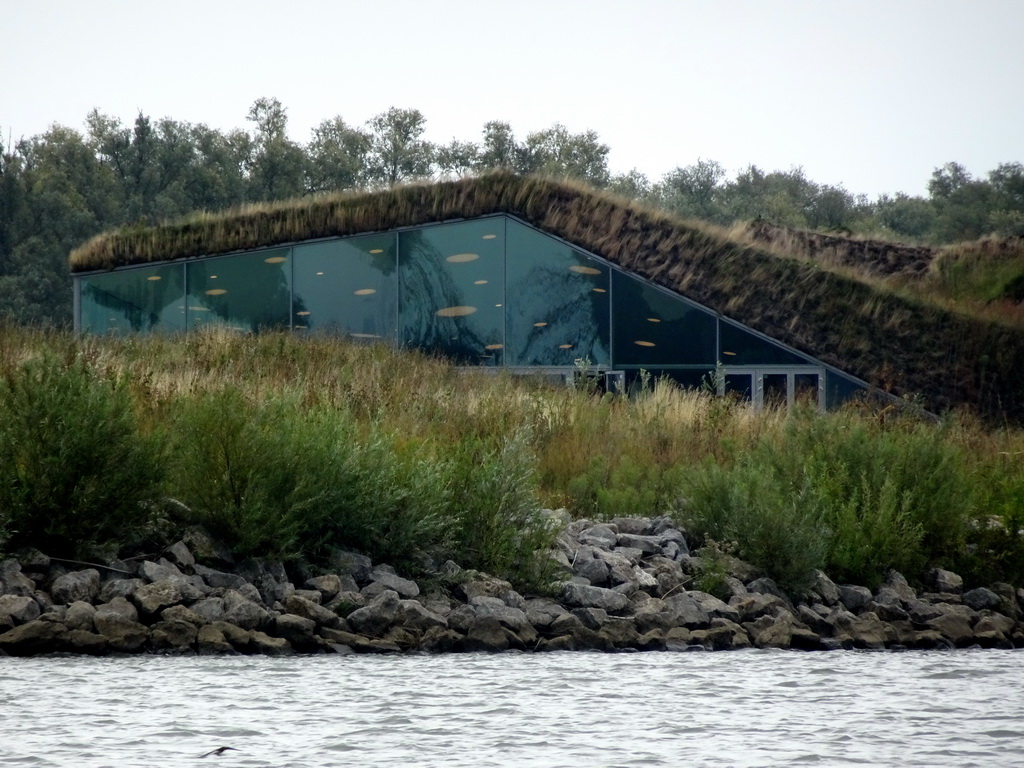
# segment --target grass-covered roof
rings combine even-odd
[[[135,227],[101,235],[71,253],[71,268],[78,272],[221,253],[324,237],[349,235],[508,212],[605,259],[897,395],[920,395],[928,408],[939,411],[966,403],[987,414],[1024,422],[1024,331],[897,295],[876,282],[858,279],[849,273],[731,239],[723,230],[686,220],[581,185],[548,179],[496,173],[457,181],[403,186],[380,192],[348,193],[253,206],[217,214],[203,214],[156,227]]]

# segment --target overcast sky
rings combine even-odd
[[[611,149],[609,163],[613,173],[636,168],[656,180],[669,170],[703,158],[717,160],[732,174],[752,163],[767,171],[802,166],[810,179],[870,195],[900,191],[923,195],[933,168],[954,160],[981,176],[1001,162],[1024,162],[1024,0],[578,0],[361,0],[221,1],[4,0],[0,5],[4,34],[0,54],[0,127],[4,143],[44,132],[53,122],[83,130],[85,115],[94,107],[130,125],[139,112],[223,129],[248,127],[244,116],[257,97],[277,97],[288,110],[290,137],[305,144],[314,125],[337,114],[356,126],[392,106],[421,109],[427,119],[427,139],[478,141],[485,121],[509,121],[518,138],[560,122],[574,132],[593,129]]]

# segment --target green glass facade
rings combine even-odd
[[[442,353],[460,364],[523,369],[571,369],[584,359],[592,369],[624,371],[627,378],[636,377],[642,369],[692,387],[717,381],[718,390],[759,404],[817,398],[821,406],[838,404],[864,385],[811,358],[509,216],[495,215],[473,220],[424,226],[383,233],[307,242],[282,247],[76,276],[76,322],[81,331],[98,333],[177,332],[212,324],[247,332],[274,329],[343,335],[359,340],[390,343]]]
[[[462,364],[502,365],[504,361],[505,240],[503,218],[490,218],[417,229],[398,233],[399,339],[402,345],[441,353]]]
[[[292,248],[294,289],[291,302],[291,323],[294,330],[346,334],[359,339],[392,341],[396,338],[398,319],[397,260],[397,235],[381,234],[297,245]]]
[[[506,316],[508,339],[508,365],[520,367],[551,366],[572,366],[577,359],[589,359],[594,366],[610,366],[610,266],[532,228],[515,221],[508,221],[506,271],[509,298]]]
[[[183,331],[186,327],[186,308],[184,292],[184,266],[168,264],[115,271],[76,279],[76,287],[80,294],[80,304],[75,323],[84,330],[96,333],[112,333],[166,331]]]

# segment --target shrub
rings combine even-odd
[[[876,586],[891,567],[913,579],[919,577],[925,566],[940,563],[952,568],[964,552],[968,525],[974,505],[971,482],[965,471],[966,457],[933,427],[898,422],[884,430],[844,413],[825,416],[796,412],[781,432],[766,434],[750,449],[740,452],[731,466],[707,465],[689,472],[684,483],[691,523],[697,531],[718,539],[735,539],[743,556],[793,588],[811,566],[824,569],[835,579]]]
[[[298,509],[314,507],[319,489],[311,488],[298,459],[304,452],[301,442],[306,433],[295,429],[294,414],[286,402],[276,401],[252,404],[235,388],[227,388],[217,392],[206,392],[177,401],[174,425],[174,453],[173,492],[192,510],[195,520],[226,541],[237,554],[286,557],[296,554],[299,540],[296,518]]]
[[[351,548],[412,571],[423,555],[444,548],[445,515],[450,507],[448,481],[443,468],[431,459],[423,446],[405,443],[371,425],[365,435],[347,412],[325,406],[304,407],[298,398],[282,394],[251,403],[234,387],[181,400],[175,425],[175,489],[193,511],[194,519],[225,540],[238,555],[319,562],[335,547]]]
[[[452,462],[456,509],[456,534],[452,553],[461,565],[487,571],[525,587],[541,588],[547,581],[549,560],[545,556],[556,533],[540,513],[537,492],[536,459],[530,447],[529,433],[525,430],[518,430],[494,447],[481,440],[468,440],[455,447]]]
[[[352,461],[357,448],[354,438],[355,428],[343,412],[320,408],[304,409],[297,398],[277,394],[252,403],[238,389],[230,387],[180,399],[176,405],[173,489],[192,510],[194,519],[225,540],[237,555],[291,560],[315,557],[327,547],[349,543],[362,544],[371,539],[369,515],[360,507],[360,468]]]
[[[345,500],[347,506],[337,505],[325,521],[325,540],[337,545],[349,546],[362,550],[374,558],[413,573],[420,572],[431,560],[447,556],[452,539],[452,490],[447,463],[434,457],[429,444],[405,440],[376,426],[363,442],[354,445],[345,465],[336,467],[336,483],[349,482],[352,492]]]
[[[645,465],[627,454],[613,458],[606,455],[598,455],[593,457],[585,472],[569,481],[568,490],[575,508],[584,514],[603,519],[616,517],[643,516],[662,514],[671,511],[677,500],[678,487],[681,468],[677,466],[664,467],[657,463],[651,462]]]
[[[986,585],[996,581],[1002,581],[1017,585],[1024,583],[1024,467],[1020,466],[1018,457],[1005,454],[998,457],[1001,461],[978,472],[975,482],[979,498],[977,506],[978,514],[970,521],[966,535],[967,543],[956,566],[958,572],[969,582]]]
[[[84,555],[93,547],[122,545],[145,526],[147,514],[143,503],[157,497],[163,474],[160,436],[143,434],[139,429],[126,383],[122,378],[101,378],[76,357],[64,363],[49,355],[6,370],[0,379],[0,510],[5,510],[9,547],[34,546],[54,556]]]
[[[693,470],[684,482],[687,503],[683,517],[688,528],[701,537],[736,543],[739,556],[766,572],[784,589],[799,590],[808,584],[813,569],[822,567],[825,559],[825,538],[816,514],[816,499],[809,483],[795,489],[770,472],[754,457],[746,457],[730,468],[709,462]]]

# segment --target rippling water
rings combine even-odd
[[[185,766],[685,766],[847,765],[1004,766],[1024,764],[1024,655],[1016,651],[887,653],[750,651],[718,653],[588,654],[303,657],[286,659],[188,657],[0,659],[0,765],[75,767],[152,765]],[[238,749],[202,759],[198,756],[221,745]]]

